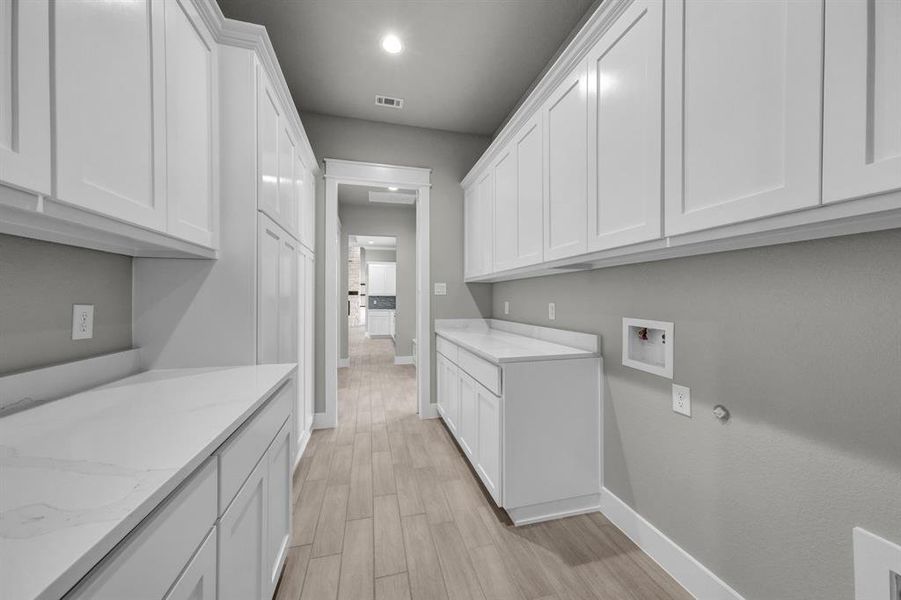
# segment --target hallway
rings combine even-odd
[[[350,367],[339,371],[339,428],[315,431],[294,477],[294,530],[291,548],[277,595],[278,600],[368,600],[469,598],[542,600],[687,599],[690,595],[598,512],[514,529],[503,512],[495,508],[439,419],[421,421],[416,414],[415,367],[393,365],[393,343],[387,339],[367,339],[358,326],[350,330]]]

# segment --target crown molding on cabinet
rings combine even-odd
[[[209,28],[217,43],[255,51],[261,63],[272,81],[281,104],[287,108],[289,118],[301,141],[300,145],[304,164],[318,176],[321,170],[317,161],[281,68],[265,26],[226,18],[215,0],[191,0],[198,10],[202,19]]]
[[[601,4],[589,18],[520,105],[480,158],[462,180],[462,187],[467,188],[483,170],[493,164],[496,158],[526,122],[534,116],[561,82],[566,78],[573,68],[585,60],[590,49],[629,6],[634,0],[608,0]]]

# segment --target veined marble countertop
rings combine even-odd
[[[56,599],[63,595],[226,440],[296,369],[294,364],[213,368],[154,370],[135,375],[94,389],[0,418],[0,598],[6,600]]]
[[[594,335],[526,325],[506,321],[469,319],[436,320],[435,330],[436,334],[460,346],[493,363],[520,362],[594,357],[598,357],[598,336]],[[580,346],[572,346],[557,342],[565,340]]]

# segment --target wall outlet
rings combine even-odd
[[[672,384],[672,408],[674,412],[690,417],[691,415],[691,403],[690,388],[676,384]]]
[[[510,306],[510,305],[509,301],[505,301],[504,304],[504,313],[505,315],[509,314]]]
[[[435,282],[434,285],[434,295],[439,296],[443,296],[447,295],[447,286],[446,282]]]
[[[72,340],[93,339],[94,305],[86,304],[75,304],[73,307],[72,332]]]
[[[551,320],[555,320],[556,316],[556,308],[555,303],[552,302],[548,304],[548,319]]]

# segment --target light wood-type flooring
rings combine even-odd
[[[368,340],[356,326],[350,332],[350,367],[339,370],[339,428],[315,431],[294,476],[293,540],[276,597],[280,600],[511,599],[540,600],[685,599],[692,597],[600,513],[514,528],[503,511],[495,507],[440,419],[420,420],[416,414],[414,366],[393,366],[393,343],[389,340]]]

